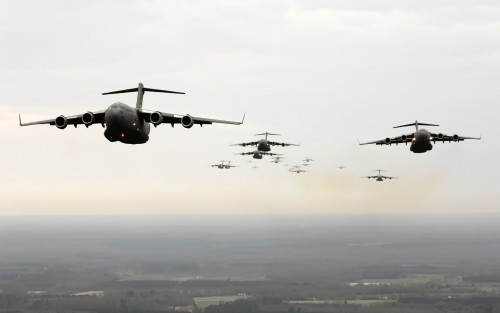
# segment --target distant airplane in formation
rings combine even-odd
[[[301,160],[308,163],[313,161],[315,160],[308,158],[310,157],[305,158],[307,159]]]
[[[277,163],[275,164],[282,162],[283,158],[284,157],[282,157],[278,155],[278,156],[273,157],[271,162],[273,163]]]
[[[267,152],[271,151],[271,146],[283,146],[281,147],[290,146],[301,146],[298,144],[293,144],[280,142],[268,141],[268,136],[281,136],[278,134],[276,134],[265,132],[266,133],[256,134],[254,135],[257,136],[265,135],[265,138],[257,141],[247,142],[245,143],[233,144],[230,146],[244,146],[242,147],[251,146],[257,146],[257,151]]]
[[[291,172],[293,172],[298,174],[303,173],[308,171],[302,169],[298,166],[295,167],[293,167],[288,170]]]
[[[250,152],[237,153],[237,155],[252,155],[254,159],[262,159],[264,155],[275,156],[280,154],[273,153],[260,151],[258,150],[254,150],[256,151]]]
[[[105,128],[104,135],[109,141],[114,142],[118,141],[127,144],[141,144],[145,143],[149,140],[150,126],[150,122],[155,127],[161,124],[179,124],[186,128],[190,128],[195,124],[203,125],[217,123],[239,125],[243,123],[244,119],[240,122],[212,119],[200,117],[195,117],[188,114],[184,115],[180,115],[169,113],[165,113],[158,111],[146,111],[142,109],[144,92],[155,92],[179,94],[185,94],[181,92],[146,88],[140,82],[137,88],[116,91],[104,93],[102,95],[136,92],[138,93],[137,97],[136,108],[132,107],[120,102],[113,103],[108,109],[99,111],[89,111],[85,113],[68,117],[61,115],[54,119],[25,123],[21,123],[21,117],[19,114],[19,122],[20,126],[25,126],[41,124],[55,125],[58,129],[63,129],[70,125],[78,126],[76,125],[83,124],[87,127],[93,124],[100,124]]]
[[[397,126],[393,128],[416,126],[416,132],[391,138],[388,137],[384,139],[365,143],[358,143],[361,145],[372,144],[381,145],[388,145],[404,143],[405,145],[411,141],[410,150],[415,153],[423,153],[432,150],[433,146],[430,142],[435,143],[436,141],[447,142],[456,142],[463,141],[467,139],[481,140],[481,137],[464,137],[457,135],[447,135],[440,133],[433,133],[423,129],[419,129],[419,125],[432,126],[440,126],[435,124],[420,123],[416,120],[415,123]]]
[[[221,160],[221,163],[217,164],[210,165],[213,167],[217,167],[219,169],[229,169],[234,167],[238,167],[237,166],[231,165],[231,161],[227,161],[229,163],[225,164],[224,163],[225,161],[223,160]]]
[[[345,168],[346,167],[342,165],[338,167],[337,168],[341,170]]]
[[[378,171],[378,175],[368,176],[363,177],[363,178],[367,178],[369,179],[373,178],[377,181],[383,181],[385,179],[395,179],[398,177],[393,177],[381,175],[381,172],[385,170],[378,169],[373,171]]]

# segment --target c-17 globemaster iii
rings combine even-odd
[[[237,166],[231,165],[231,161],[227,161],[228,163],[226,164],[223,163],[226,162],[226,161],[222,160],[221,159],[221,163],[217,164],[210,165],[213,167],[217,167],[219,169],[229,169],[234,167],[238,167]]]
[[[385,171],[384,170],[378,169],[373,171],[378,171],[378,175],[368,176],[363,177],[363,178],[367,178],[369,179],[373,178],[377,181],[383,181],[385,179],[395,179],[398,177],[393,177],[381,175],[381,171]]]
[[[104,135],[109,141],[114,142],[118,141],[127,144],[141,144],[145,143],[149,140],[150,124],[156,127],[161,124],[179,124],[186,128],[190,128],[195,124],[203,125],[217,123],[238,125],[242,124],[244,119],[240,122],[221,120],[199,117],[195,117],[188,114],[181,115],[156,111],[146,111],[142,109],[144,92],[155,92],[179,94],[185,94],[181,92],[146,88],[140,82],[137,88],[135,88],[104,93],[102,95],[137,92],[137,100],[135,108],[120,102],[113,103],[110,107],[105,110],[97,111],[89,111],[85,113],[68,117],[61,115],[53,119],[39,121],[26,123],[21,123],[21,118],[19,115],[19,120],[20,126],[25,126],[41,124],[55,125],[58,129],[63,129],[70,125],[76,126],[83,123],[86,127],[95,124],[100,124],[105,128]]]
[[[266,137],[257,141],[247,142],[245,143],[233,144],[230,146],[244,146],[242,147],[251,146],[256,146],[258,151],[267,152],[271,151],[271,146],[281,146],[283,147],[288,146],[301,146],[298,144],[293,144],[281,142],[277,142],[271,141],[268,140],[268,136],[280,136],[279,134],[275,134],[266,132],[265,133],[255,134],[255,136],[259,136],[263,135]]]
[[[275,156],[280,155],[282,154],[278,154],[269,152],[265,152],[257,150],[253,150],[255,151],[249,152],[238,153],[235,155],[252,155],[254,159],[262,159],[264,155]]]
[[[440,133],[436,133],[430,132],[424,129],[419,129],[418,125],[435,126],[440,126],[434,124],[420,123],[416,120],[415,123],[397,126],[393,128],[416,126],[416,132],[391,138],[388,137],[384,139],[365,143],[358,143],[361,145],[371,144],[382,145],[388,145],[404,143],[405,145],[411,141],[410,150],[415,153],[423,153],[432,150],[433,146],[431,142],[435,143],[436,141],[447,142],[455,141],[456,142],[463,141],[467,139],[481,140],[481,137],[465,137],[454,134],[455,135],[447,135]]]

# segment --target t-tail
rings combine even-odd
[[[164,90],[157,89],[147,88],[141,83],[140,82],[137,88],[136,88],[121,90],[104,93],[101,95],[117,94],[121,93],[138,92],[136,106],[137,109],[142,109],[143,98],[144,94],[146,91],[151,92],[172,93],[177,94],[185,94],[184,92],[180,92]]]
[[[438,126],[440,125],[425,123],[419,123],[417,120],[413,123],[408,124],[392,127],[395,128],[406,127],[410,126],[414,126],[416,127],[416,131],[420,130],[419,129],[418,127],[419,125],[432,126]]]
[[[381,176],[381,172],[385,172],[386,171],[382,169],[378,169],[373,171],[377,171],[378,172],[378,176]]]
[[[266,133],[255,134],[255,136],[265,135],[265,140],[267,140],[268,136],[272,135],[276,136],[280,136],[281,135],[277,134],[265,132]]]

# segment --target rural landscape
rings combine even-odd
[[[0,303],[0,312],[270,312],[500,312],[500,232],[492,221],[499,216],[485,214],[478,216],[464,214],[456,216],[423,215],[255,216],[194,216],[38,217],[3,217],[0,221]]]

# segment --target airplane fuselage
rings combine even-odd
[[[104,118],[106,126],[106,130],[104,132],[104,136],[111,142],[119,141],[126,144],[141,144],[146,143],[149,139],[150,127],[149,123],[140,118],[138,109],[129,106],[123,103],[118,102],[113,104],[106,110]]]
[[[256,159],[262,159],[263,157],[262,153],[259,151],[254,151],[253,158]]]
[[[266,139],[262,139],[258,141],[257,148],[260,151],[267,152],[271,151],[271,148],[267,140]]]
[[[383,181],[383,178],[382,177],[378,177],[377,176],[376,181]]]
[[[415,132],[411,143],[410,150],[415,153],[424,153],[428,151],[432,150],[433,147],[431,143],[431,133],[424,129],[422,129]]]

